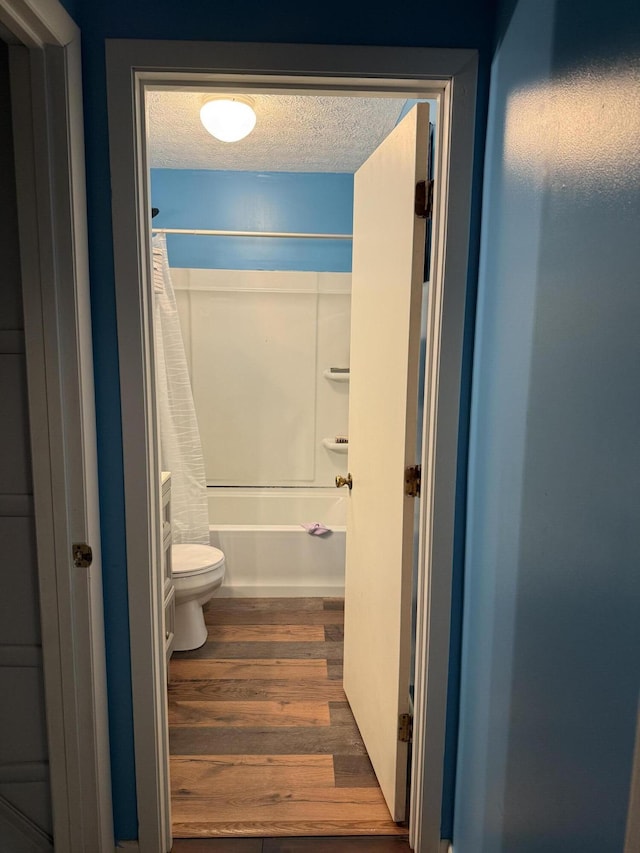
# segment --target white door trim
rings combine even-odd
[[[31,48],[43,49],[46,44],[65,46],[79,40],[80,32],[75,23],[58,0],[0,0],[0,20],[21,45]]]
[[[420,521],[417,600],[413,762],[411,767],[410,840],[418,853],[437,853],[435,830],[440,837],[449,658],[457,461],[463,339],[468,260],[477,70],[475,59],[462,63],[444,91],[437,117],[449,116],[448,132],[439,126],[436,146],[433,244],[432,249],[432,281],[428,297],[422,459],[423,474]]]
[[[105,853],[114,849],[112,820],[97,477],[97,466],[86,224],[84,141],[79,30],[57,0],[0,0],[0,20],[18,43],[10,47],[11,80],[22,279],[45,696],[55,849],[79,853],[89,850]],[[73,567],[72,542],[88,542],[93,548],[94,559],[90,570]]]
[[[145,161],[143,111],[145,85],[203,84],[226,88],[311,91],[390,92],[400,96],[435,97],[439,100],[432,283],[423,447],[425,468],[421,517],[421,582],[419,588],[414,753],[411,800],[411,844],[420,853],[435,853],[439,850],[448,667],[456,471],[464,312],[467,277],[477,66],[476,51],[460,50],[117,40],[107,42],[107,70],[117,312],[121,389],[135,752],[140,850],[144,853],[166,851],[170,842],[168,793],[166,787],[166,704],[160,585],[156,579],[160,548],[158,454],[152,386],[151,295],[147,248],[150,223],[147,165]]]

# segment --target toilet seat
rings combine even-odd
[[[193,544],[178,544],[172,546],[171,570],[174,578],[183,578],[196,576],[223,567],[225,558],[222,551],[212,546]]]

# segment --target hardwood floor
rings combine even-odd
[[[213,599],[204,610],[210,633],[202,649],[173,654],[169,677],[169,707],[173,835],[176,840],[174,853],[348,853],[408,851],[407,829],[392,822],[342,687],[343,602],[339,599]]]
[[[287,838],[199,839],[179,840],[174,843],[171,853],[412,853],[407,840],[401,837],[366,837]]]

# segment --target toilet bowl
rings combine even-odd
[[[178,544],[171,547],[171,570],[175,591],[175,634],[174,649],[180,651],[196,649],[203,645],[207,638],[207,630],[204,620],[203,605],[210,600],[222,584],[225,573],[225,558],[222,551],[211,546],[192,544]]]

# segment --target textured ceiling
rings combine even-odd
[[[199,111],[206,95],[182,91],[148,92],[147,107],[150,165],[155,168],[309,172],[355,172],[393,128],[405,103],[405,99],[282,95],[252,95],[257,116],[256,128],[248,137],[236,143],[224,143],[217,140],[204,129],[199,118]]]

